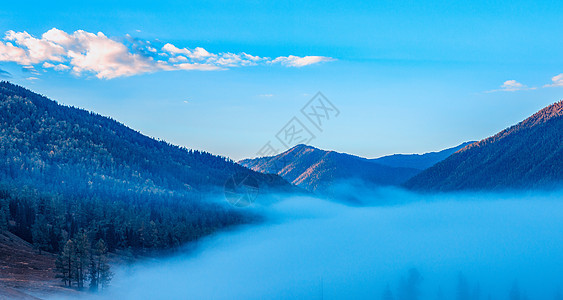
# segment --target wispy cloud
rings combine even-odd
[[[264,98],[269,98],[274,97],[274,94],[261,94],[257,96]]]
[[[551,84],[547,84],[543,87],[563,87],[563,73],[560,74],[553,77],[552,78],[552,82]]]
[[[35,70],[35,66],[58,71],[70,71],[77,75],[92,74],[101,79],[107,79],[161,71],[186,70],[202,70],[206,71],[248,66],[277,64],[288,67],[300,67],[333,60],[335,59],[322,56],[307,56],[301,57],[292,55],[274,58],[256,56],[245,53],[212,53],[201,47],[189,48],[181,48],[169,43],[159,46],[152,45],[150,41],[137,40],[127,36],[122,39],[110,38],[101,32],[95,33],[78,30],[73,33],[67,33],[54,27],[37,38],[26,32],[8,31],[0,45],[0,61],[15,62],[30,70]]]
[[[534,90],[537,88],[535,87],[528,87],[528,86],[516,81],[517,80],[507,80],[501,85],[499,89],[489,90],[491,91],[486,91],[486,93],[499,92],[512,92],[526,90]]]
[[[10,72],[0,69],[0,78],[11,78],[12,76]]]
[[[284,57],[278,57],[271,61],[271,63],[279,63],[285,66],[296,67],[302,67],[323,62],[333,61],[334,59],[329,57],[319,56],[310,56],[300,57],[291,55]]]

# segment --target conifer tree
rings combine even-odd
[[[107,248],[104,241],[101,238],[96,244],[92,250],[89,273],[90,283],[90,289],[94,291],[98,290],[100,285],[105,288],[109,283],[113,274],[110,270],[110,267],[107,260]]]
[[[55,272],[57,273],[56,277],[61,279],[65,286],[72,286],[72,283],[75,277],[74,272],[75,252],[75,245],[73,241],[69,239],[65,244],[62,251],[57,257],[55,264]]]
[[[75,265],[76,275],[76,279],[78,288],[84,288],[84,282],[87,276],[88,268],[90,257],[90,245],[88,237],[86,232],[82,231],[76,238],[76,261]]]
[[[31,230],[32,234],[33,244],[34,248],[38,249],[40,255],[42,250],[45,251],[51,251],[51,248],[49,232],[49,226],[46,219],[44,215],[40,214],[36,216],[36,218]]]
[[[390,284],[387,284],[382,297],[383,300],[394,300],[393,294],[389,285]]]

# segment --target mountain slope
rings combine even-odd
[[[222,193],[224,185],[232,175],[249,176],[255,179],[262,191],[287,191],[296,189],[279,176],[262,174],[245,168],[230,160],[200,151],[189,150],[147,137],[109,118],[83,110],[59,105],[54,101],[8,82],[0,82],[0,231],[7,230],[42,250],[57,253],[67,240],[85,232],[93,243],[102,238],[110,250],[129,247],[135,250],[160,249],[178,246],[226,227],[255,221],[257,216],[232,208],[224,202],[206,201],[214,193]]]
[[[323,190],[333,183],[343,180],[357,180],[376,185],[399,185],[420,172],[422,167],[448,155],[454,148],[441,152],[424,155],[398,155],[375,159],[368,159],[338,152],[321,150],[310,146],[298,145],[276,156],[242,160],[238,163],[258,172],[277,174],[292,183],[311,191]]]
[[[541,110],[527,119],[493,136],[476,143],[467,146],[445,160],[426,170],[408,181],[404,186],[417,190],[440,190],[444,191],[459,190],[517,189],[554,187],[560,185],[563,180],[563,100]]]
[[[267,186],[284,186],[284,181],[274,176],[266,176],[248,170],[227,159],[203,152],[186,149],[147,137],[109,118],[75,108],[61,106],[53,101],[7,82],[1,82],[0,87],[0,166],[0,179],[29,181],[34,184],[55,185],[62,180],[68,185],[75,185],[73,189],[89,189],[93,185],[115,185],[123,188],[159,192],[166,190],[173,190],[181,192],[200,191],[209,191],[222,186],[233,173],[249,173]]]
[[[466,142],[454,147],[436,152],[432,152],[421,154],[396,154],[373,159],[374,162],[392,167],[400,167],[413,168],[423,170],[428,168],[445,159],[454,153],[468,145],[469,145],[475,142]]]

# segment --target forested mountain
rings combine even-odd
[[[392,167],[401,167],[418,169],[422,171],[445,159],[454,153],[468,145],[475,142],[466,142],[454,147],[443,150],[435,152],[431,152],[422,154],[397,154],[385,156],[378,158],[372,160],[380,164]]]
[[[305,145],[298,145],[274,157],[265,157],[238,161],[240,164],[258,172],[277,174],[292,183],[310,191],[320,191],[324,190],[333,183],[342,180],[360,180],[370,183],[381,185],[393,185],[402,183],[420,171],[412,168],[398,168],[386,166],[364,158],[332,151],[326,151]]]
[[[440,191],[463,190],[496,190],[559,187],[563,182],[563,100],[541,110],[527,119],[493,136],[476,143],[466,146],[445,160],[426,170],[406,183],[406,187],[417,190]]]
[[[298,145],[276,156],[242,160],[237,163],[259,172],[277,174],[292,183],[310,191],[319,191],[324,190],[333,183],[348,180],[356,180],[370,184],[379,185],[399,185],[428,167],[444,159],[459,149],[471,143],[467,142],[455,147],[440,151],[423,154],[397,154],[374,159],[368,159],[352,155],[318,149],[314,147],[305,145]]]
[[[262,191],[292,189],[291,185],[278,176],[256,173],[222,157],[199,151],[190,150],[147,137],[109,118],[83,110],[59,105],[54,101],[8,82],[0,82],[0,230],[7,229],[43,250],[54,252],[60,251],[62,243],[80,233],[86,232],[93,243],[99,239],[104,239],[110,251],[117,248],[147,249],[173,247],[224,227],[251,221],[251,217],[220,203],[205,201],[205,195],[221,190],[227,179],[235,173],[252,176],[260,185]]]

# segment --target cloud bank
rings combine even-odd
[[[388,284],[395,299],[508,299],[515,280],[519,282],[520,290],[532,299],[552,299],[563,277],[563,202],[559,201],[561,194],[522,193],[514,194],[466,194],[418,195],[396,190],[360,191],[351,186],[351,191],[374,206],[350,206],[316,198],[302,197],[285,197],[269,205],[253,207],[267,216],[269,221],[257,226],[247,226],[207,238],[188,250],[167,258],[138,263],[130,267],[115,268],[116,275],[108,290],[91,300],[117,299],[381,299]],[[414,266],[424,278],[418,287],[418,297],[401,297],[403,279]],[[470,290],[478,289],[480,297],[463,297],[464,285],[459,284],[460,271],[469,283]],[[376,205],[382,202],[391,205]]]
[[[186,70],[218,70],[226,68],[276,64],[287,67],[301,67],[334,60],[333,58],[321,56],[307,56],[301,57],[292,55],[273,58],[256,56],[245,53],[232,53],[228,52],[212,53],[200,47],[192,48],[180,48],[170,43],[166,43],[162,46],[154,45],[149,41],[137,40],[127,36],[123,40],[107,37],[103,32],[93,33],[82,30],[78,30],[73,33],[67,33],[54,27],[37,38],[26,32],[8,31],[0,44],[0,61],[11,62],[30,67],[40,66],[44,69],[52,69],[58,71],[69,71],[79,76],[92,74],[101,79],[109,79],[161,71]]]

